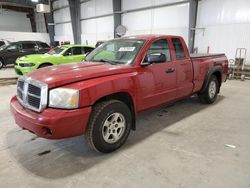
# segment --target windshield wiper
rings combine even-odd
[[[117,65],[118,63],[114,61],[102,59],[98,60],[96,60],[96,62],[100,62],[107,63],[113,65]]]

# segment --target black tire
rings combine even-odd
[[[93,111],[90,117],[86,132],[86,138],[90,147],[95,150],[103,153],[107,153],[115,151],[123,145],[127,139],[130,132],[131,127],[132,123],[132,117],[131,112],[128,106],[124,103],[118,100],[110,100],[108,101],[104,101],[97,104],[93,107]],[[106,142],[103,134],[103,130],[105,129],[104,123],[108,121],[110,116],[114,115],[112,114],[122,114],[125,120],[124,122],[125,126],[123,129],[123,134],[122,132],[120,139],[113,143],[110,143]],[[111,131],[110,135],[113,134]],[[117,131],[118,133],[118,128]],[[112,135],[111,138],[113,137]]]
[[[0,70],[3,68],[4,64],[4,62],[2,58],[0,58]]]
[[[38,69],[50,66],[52,66],[52,64],[46,63],[45,64],[41,64],[38,68]]]
[[[214,103],[217,98],[217,96],[219,89],[219,84],[218,80],[216,76],[212,75],[210,78],[209,82],[204,92],[199,94],[198,95],[199,98],[202,103],[206,104],[210,104]],[[210,96],[212,95],[208,93],[210,92],[209,89],[211,86],[211,84],[215,84],[215,91],[214,95]]]

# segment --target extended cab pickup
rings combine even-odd
[[[54,66],[43,68],[18,79],[17,88],[17,94],[11,100],[11,110],[14,116],[16,123],[21,127],[41,137],[52,139],[57,139],[76,136],[85,134],[88,142],[91,147],[96,150],[105,153],[114,151],[124,144],[131,130],[135,130],[135,119],[137,113],[163,104],[167,104],[197,94],[203,103],[212,104],[215,100],[220,90],[221,84],[227,79],[228,62],[225,54],[201,55],[190,56],[184,40],[180,36],[158,35],[143,35],[141,36],[126,37],[105,42],[88,55],[85,62]]]

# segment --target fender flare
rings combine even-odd
[[[209,83],[209,81],[212,75],[216,72],[219,72],[222,76],[222,67],[220,66],[215,66],[211,68],[210,68],[207,73],[205,77],[203,85],[201,91],[198,93],[203,93],[207,87]],[[220,83],[219,83],[220,85],[222,84]]]
[[[51,66],[55,65],[54,64],[49,62],[44,62],[40,64],[39,65],[37,68],[38,70],[40,67],[41,66],[47,64]]]

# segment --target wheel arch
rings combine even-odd
[[[216,66],[214,67],[213,67],[209,69],[204,81],[202,88],[200,92],[201,93],[203,93],[207,87],[209,83],[209,81],[211,77],[212,76],[214,76],[212,75],[216,76],[217,79],[219,84],[219,89],[218,93],[219,93],[221,84],[222,82],[222,67],[220,66]]]
[[[136,117],[135,108],[135,107],[133,99],[131,95],[127,92],[119,92],[111,94],[110,94],[102,97],[95,101],[94,105],[100,102],[105,101],[111,100],[114,99],[124,102],[129,108],[131,110],[132,118],[132,127],[131,125],[132,130],[136,130],[136,120],[135,115]]]
[[[47,65],[51,66],[55,64],[48,62],[44,62],[42,63],[37,67],[40,68],[42,67],[40,66]]]

